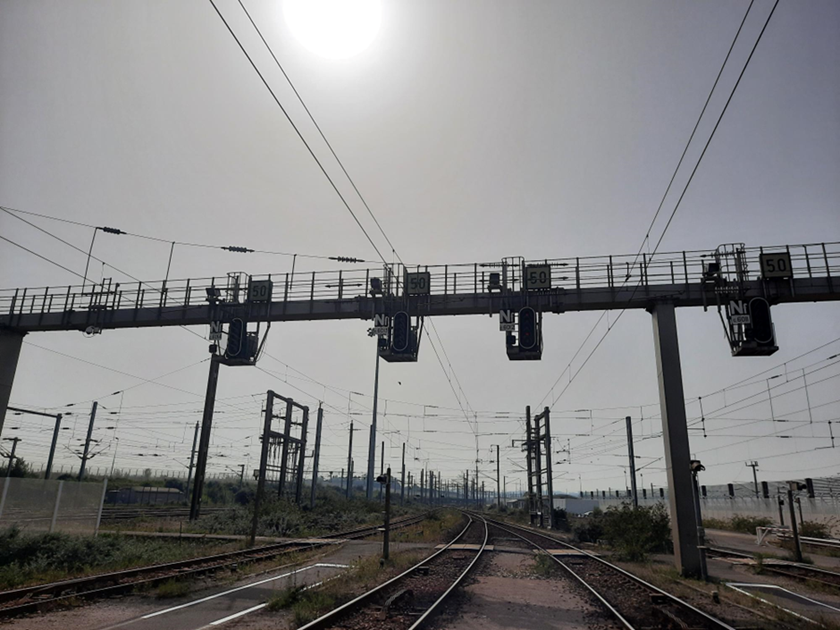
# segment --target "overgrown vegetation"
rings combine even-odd
[[[97,537],[85,537],[56,533],[25,534],[15,527],[0,531],[0,589],[9,589],[32,583],[52,581],[98,572],[110,571],[194,557],[231,549],[232,544],[221,545],[217,542],[211,544],[196,540],[168,540],[156,538],[132,538],[121,536],[101,535]]]
[[[401,552],[393,554],[388,562],[380,563],[379,557],[366,557],[353,564],[350,570],[317,588],[291,587],[274,596],[267,604],[267,610],[274,612],[285,610],[291,611],[296,628],[301,626],[350,600],[359,594],[386,580],[418,563],[421,557],[414,552]]]
[[[669,514],[664,504],[658,503],[651,506],[641,506],[635,507],[628,503],[624,503],[619,507],[613,506],[604,511],[596,509],[590,516],[578,520],[574,527],[574,536],[577,541],[595,543],[599,541],[606,542],[616,553],[620,559],[637,562],[645,561],[651,553],[669,551],[671,547],[671,535]]]
[[[571,527],[569,523],[568,515],[565,509],[554,509],[554,522],[556,526],[559,531],[567,532],[571,531]]]
[[[578,518],[572,528],[574,538],[577,542],[592,543],[596,543],[604,536],[603,523],[603,511],[599,508],[595,508],[592,513],[588,516]]]
[[[0,467],[0,477],[5,478],[5,477],[24,478],[22,477],[34,478],[38,476],[36,472],[34,472],[29,464],[22,458],[16,457],[9,473],[9,464],[7,463],[2,467]]]
[[[671,531],[669,514],[664,504],[658,503],[651,506],[635,506],[625,503],[618,507],[610,507],[603,515],[604,538],[611,547],[615,549],[621,559],[637,562],[646,560],[650,553],[669,551],[671,544]]]
[[[162,599],[182,597],[188,594],[190,590],[190,586],[188,582],[183,580],[171,579],[160,584],[155,591],[156,597]]]
[[[563,570],[551,556],[545,554],[541,554],[537,556],[532,569],[533,573],[540,577],[549,578],[562,574]]]
[[[800,524],[799,531],[801,536],[817,538],[831,538],[832,525],[828,523],[813,521],[804,521]]]
[[[734,514],[730,519],[706,518],[703,519],[704,528],[723,529],[749,534],[756,534],[756,527],[765,527],[773,525],[773,520],[767,517]]]
[[[358,498],[348,500],[335,488],[319,487],[315,508],[310,510],[307,504],[299,506],[292,502],[269,494],[261,507],[258,525],[258,536],[308,536],[339,532],[382,521],[383,505],[376,501],[368,501]],[[202,528],[210,533],[246,534],[250,532],[253,515],[253,502],[248,505],[209,515],[201,521]],[[392,504],[392,519],[410,513],[410,508]]]
[[[428,543],[451,539],[464,528],[466,521],[462,514],[453,510],[446,510],[431,513],[426,519],[417,524],[392,531],[390,539],[394,542],[424,542]]]

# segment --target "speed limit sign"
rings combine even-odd
[[[271,280],[262,280],[258,281],[252,280],[250,283],[248,293],[248,301],[253,303],[262,302],[271,302],[273,284]]]
[[[542,290],[551,288],[551,269],[549,265],[529,265],[525,267],[525,285],[527,290]]]
[[[782,279],[791,278],[793,274],[790,255],[787,251],[777,253],[764,253],[760,254],[760,265],[763,278],[780,278]]]
[[[405,289],[407,295],[430,295],[430,272],[405,272]]]

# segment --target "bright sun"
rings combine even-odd
[[[331,59],[344,59],[360,53],[370,45],[379,30],[381,18],[381,0],[286,0],[284,4],[284,13],[287,24],[294,35],[307,49],[316,54]]]

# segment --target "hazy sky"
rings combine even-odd
[[[244,1],[404,261],[425,264],[636,253],[749,2],[692,2],[384,2],[379,35],[365,52],[341,62],[315,56],[290,35],[278,1]],[[357,256],[375,262],[377,257],[208,2],[0,0],[0,205],[171,240],[306,254]],[[634,418],[644,485],[664,483],[650,315],[636,311],[625,314],[561,399],[551,389],[600,314],[546,315],[542,362],[509,362],[495,317],[438,318],[435,323],[449,360],[442,369],[426,339],[417,364],[382,364],[380,394],[387,462],[398,466],[402,441],[409,441],[409,470],[426,462],[449,478],[474,465],[476,438],[460,407],[476,418],[481,469],[494,477],[491,445],[500,444],[509,489],[515,488],[524,459],[510,439],[522,439],[524,405],[552,404],[556,452],[571,444],[571,462],[554,466],[558,491],[625,487],[624,415]],[[781,1],[660,249],[713,249],[721,243],[744,242],[749,246],[840,241],[840,3]],[[732,358],[716,312],[685,308],[678,313],[686,397],[704,396],[706,431],[691,430],[691,450],[707,465],[706,484],[752,479],[744,460],[757,459],[763,479],[837,474],[840,450],[813,450],[830,445],[828,420],[840,421],[839,365],[840,305],[825,303],[781,306],[773,309],[780,352],[768,358]],[[176,328],[110,331],[89,339],[72,332],[31,334],[25,342],[11,399],[15,405],[70,410],[57,464],[78,464],[70,449],[83,437],[91,399],[102,404],[94,468],[110,465],[118,436],[117,467],[184,469],[207,378],[207,343]],[[346,463],[348,408],[362,430],[355,437],[356,472],[364,469],[375,357],[367,321],[274,324],[260,368],[222,368],[210,472],[256,462],[261,403],[268,388],[310,404],[327,403],[321,469],[339,471]],[[220,8],[383,252],[390,252],[235,1],[220,0]],[[232,271],[286,273],[292,258],[177,246],[170,278],[207,277]],[[680,192],[772,6],[770,0],[755,3],[674,188]],[[95,255],[146,281],[163,278],[170,248],[166,243],[99,234]],[[3,241],[0,245],[0,288],[67,285],[78,278]],[[81,273],[86,257],[2,212],[0,234]],[[38,464],[46,460],[52,421],[9,416],[3,437],[22,436],[18,453]],[[86,251],[90,228],[25,217]],[[608,325],[604,320],[571,368],[575,372]],[[800,369],[807,370],[813,424],[778,420],[809,421]],[[784,362],[743,388],[722,389]],[[324,269],[319,262],[298,257],[297,270]],[[765,378],[786,373],[772,381],[774,423]],[[446,379],[456,376],[463,390],[456,398]],[[669,215],[678,196],[671,193],[662,212]],[[91,277],[103,278],[102,265],[93,264]],[[700,417],[697,403],[690,403],[689,419]]]

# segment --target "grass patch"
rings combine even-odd
[[[0,531],[0,589],[6,590],[36,583],[49,582],[101,572],[121,570],[134,567],[186,559],[235,549],[239,544],[202,541],[153,538],[138,538],[115,535],[101,535],[97,537],[74,536],[58,533],[25,534],[15,527]]]
[[[310,509],[308,505],[297,506],[293,501],[278,498],[273,493],[267,493],[266,501],[261,508],[257,532],[259,536],[290,537],[316,536],[344,531],[382,522],[384,505],[378,501],[359,498],[348,499],[334,487],[319,486],[315,509]],[[244,505],[208,515],[198,522],[207,533],[227,533],[245,535],[250,533],[253,516],[253,501]],[[420,507],[411,505],[403,506],[392,504],[391,518],[396,519],[419,511]]]
[[[323,590],[299,588],[290,588],[273,597],[267,604],[266,609],[271,612],[290,610],[295,624],[298,627],[306,624],[339,605],[334,594]]]
[[[447,510],[440,512],[433,512],[428,518],[417,524],[401,529],[392,531],[392,542],[404,542],[427,543],[439,542],[444,539],[449,540],[456,534],[461,531],[466,524],[466,518],[460,513],[453,510]]]
[[[559,564],[550,556],[545,554],[541,554],[537,556],[531,571],[536,575],[543,578],[549,578],[556,577],[562,574],[563,571]]]
[[[171,579],[160,584],[155,591],[155,596],[160,599],[176,598],[186,596],[190,591],[190,584],[183,580]]]
[[[355,562],[348,571],[317,588],[291,587],[275,595],[268,603],[266,608],[269,612],[290,611],[296,627],[302,626],[364,592],[417,564],[421,560],[421,556],[415,552],[400,552],[392,555],[389,561],[381,564],[379,557],[367,557]]]

